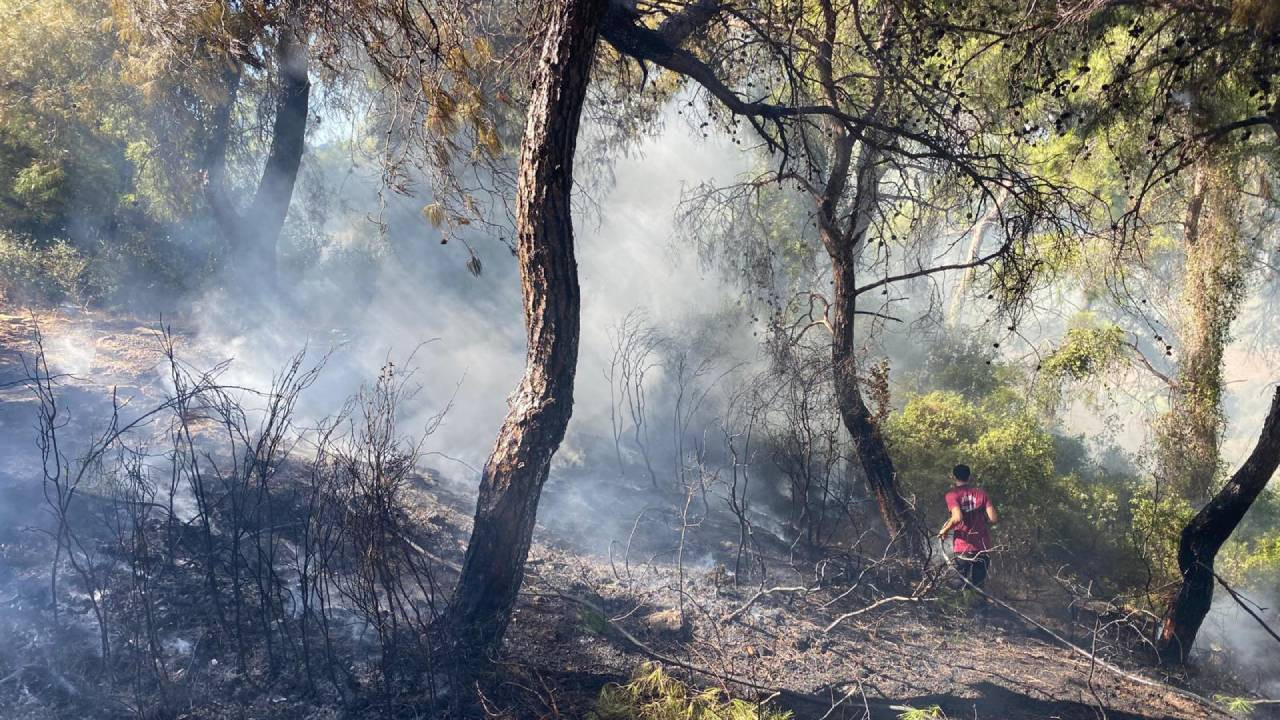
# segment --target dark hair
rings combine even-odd
[[[964,464],[957,464],[952,471],[953,476],[957,479],[964,481],[970,478],[971,471],[968,465]]]

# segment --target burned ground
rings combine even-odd
[[[154,515],[141,530],[150,543],[172,534],[168,558],[149,559],[145,607],[98,597],[112,612],[114,656],[104,663],[91,599],[71,575],[59,587],[58,617],[49,601],[53,521],[31,435],[36,407],[21,384],[21,366],[8,357],[0,413],[8,456],[0,482],[3,516],[0,533],[0,716],[33,720],[58,717],[257,718],[428,717],[477,694],[476,712],[505,717],[586,717],[604,685],[625,681],[641,662],[654,659],[691,684],[769,701],[804,718],[892,718],[935,706],[950,718],[1199,718],[1226,714],[1173,687],[1177,684],[1201,696],[1241,693],[1226,676],[1193,667],[1193,677],[1167,678],[1150,665],[1138,634],[1141,618],[1115,622],[1124,609],[1086,604],[1048,572],[1001,576],[998,562],[990,591],[1044,628],[998,606],[974,609],[963,594],[906,580],[888,561],[836,546],[817,553],[758,528],[742,563],[738,522],[711,486],[681,496],[568,467],[552,474],[518,606],[500,658],[484,688],[451,686],[452,651],[428,642],[433,658],[399,642],[416,627],[403,627],[383,638],[365,615],[344,601],[324,612],[326,650],[302,654],[264,647],[256,622],[216,621],[211,594],[232,592],[223,576],[211,581],[195,526],[166,528],[164,515]],[[52,366],[69,367],[60,387],[73,431],[82,432],[111,408],[110,383],[140,407],[165,396],[154,332],[144,323],[95,321],[68,313],[43,319]],[[469,530],[473,499],[471,487],[418,468],[408,478],[399,497],[401,543],[431,575],[414,599],[428,607],[453,584]],[[103,574],[127,583],[129,565],[109,530],[114,505],[87,485],[69,515]],[[270,515],[280,548],[298,547],[306,509],[308,464],[290,454],[273,467]],[[280,617],[268,613],[266,636],[294,642],[296,607],[282,600]],[[3,343],[8,349],[29,350],[30,318],[6,316]],[[213,526],[234,524],[227,501],[208,510]],[[1097,661],[1068,648],[1047,630],[1095,654]],[[1102,661],[1156,682],[1142,683],[1116,673]],[[150,612],[151,633],[139,630],[141,610]],[[429,692],[410,676],[432,674]],[[610,493],[581,492],[593,484],[608,484]],[[266,532],[256,525],[239,532],[246,539]],[[83,354],[75,360],[56,356],[74,350]],[[335,574],[353,569],[335,560]],[[76,371],[100,378],[91,385]],[[247,637],[228,636],[229,625]]]

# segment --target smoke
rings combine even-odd
[[[1210,611],[1205,620],[1195,645],[1195,658],[1203,665],[1212,666],[1221,661],[1243,686],[1267,698],[1280,697],[1280,653],[1276,652],[1276,640],[1238,603],[1223,588],[1218,588]],[[1280,599],[1273,593],[1256,587],[1242,592],[1242,600],[1274,628],[1277,622],[1276,603]]]
[[[471,237],[468,243],[484,270],[475,278],[463,267],[468,256],[456,242],[447,245],[420,213],[424,199],[381,193],[379,167],[359,165],[336,167],[309,181],[329,186],[317,193],[300,192],[290,222],[313,216],[308,200],[337,200],[320,227],[321,240],[309,248],[289,247],[281,252],[296,257],[304,248],[309,255],[300,269],[285,273],[288,299],[275,306],[247,308],[224,290],[214,290],[198,301],[188,317],[193,344],[189,354],[209,364],[231,358],[224,381],[253,388],[268,387],[273,373],[299,348],[307,347],[314,358],[330,352],[325,371],[299,407],[302,416],[316,419],[328,414],[386,362],[417,367],[413,382],[422,388],[407,411],[406,428],[421,425],[447,405],[450,412],[431,440],[434,448],[452,460],[441,460],[441,471],[474,487],[475,472],[484,462],[506,410],[506,400],[524,370],[524,332],[519,280],[509,247],[497,237]],[[582,331],[573,420],[557,463],[583,463],[601,438],[609,436],[609,385],[603,374],[611,353],[609,329],[632,309],[642,309],[654,326],[675,334],[702,325],[728,323],[724,335],[737,338],[726,366],[760,355],[744,315],[735,312],[738,291],[700,265],[694,248],[675,245],[674,213],[684,184],[710,180],[727,182],[744,167],[742,153],[726,138],[708,139],[682,122],[671,122],[662,134],[643,141],[605,173],[580,170],[579,178],[611,177],[609,184],[577,188],[593,200],[577,204],[576,243],[582,291]],[[331,162],[334,154],[312,150],[307,161]]]
[[[190,305],[183,299],[163,312],[189,340],[182,357],[206,367],[230,358],[225,383],[265,389],[289,357],[305,346],[314,360],[328,354],[326,369],[298,407],[300,418],[312,422],[331,414],[388,361],[417,368],[413,381],[422,387],[406,410],[406,431],[423,426],[446,405],[450,411],[432,439],[436,468],[471,492],[506,410],[506,399],[524,371],[524,336],[519,282],[514,259],[502,238],[473,233],[467,242],[485,270],[475,278],[463,267],[469,255],[456,241],[447,245],[419,211],[430,199],[386,192],[380,166],[342,151],[343,135],[328,124],[308,153],[281,249],[285,290],[277,302],[258,306],[217,288]],[[553,480],[565,473],[617,476],[610,464],[610,388],[604,374],[612,354],[609,331],[630,311],[641,308],[652,325],[670,336],[708,336],[715,340],[698,347],[722,369],[763,363],[757,324],[746,307],[742,287],[700,263],[697,249],[680,241],[674,219],[683,188],[700,183],[727,184],[749,169],[754,159],[728,137],[694,127],[674,113],[679,97],[662,117],[661,129],[605,168],[579,167],[579,195],[592,201],[577,203],[577,249],[582,290],[582,331],[573,420],[557,458]],[[1036,314],[1013,335],[978,301],[965,305],[959,323],[992,342],[991,358],[1030,363],[1062,333],[1071,314],[1085,305],[1081,300],[1044,297]],[[943,275],[906,285],[894,294],[908,298],[887,309],[906,321],[879,329],[870,352],[887,356],[896,377],[921,366],[922,348],[919,318],[938,311],[959,278]],[[1247,453],[1265,408],[1267,364],[1240,342],[1227,356],[1229,391],[1225,457],[1235,459]],[[1145,441],[1153,393],[1118,398],[1111,416],[1128,419],[1107,430],[1122,448],[1137,453]],[[68,372],[90,375],[94,358],[91,328],[57,337],[49,351]],[[1064,417],[1064,432],[1099,434],[1098,413],[1077,406]],[[258,269],[234,263],[228,272],[252,276]],[[671,383],[660,366],[651,377],[657,387]],[[583,152],[580,164],[600,162]],[[963,243],[950,242],[954,254]]]

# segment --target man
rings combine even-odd
[[[981,588],[986,578],[989,561],[990,539],[989,528],[998,522],[998,514],[987,493],[983,489],[970,485],[971,468],[964,464],[957,464],[950,475],[954,485],[944,496],[951,515],[937,534],[943,540],[949,532],[953,534],[954,563],[957,570],[975,586]]]

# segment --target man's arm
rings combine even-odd
[[[986,514],[990,525],[993,526],[999,523],[999,519],[998,514],[993,504],[988,500],[986,507]]]
[[[962,522],[962,514],[959,507],[954,505],[950,507],[950,517],[944,524],[938,533],[938,538],[945,538],[946,534],[954,527]]]

